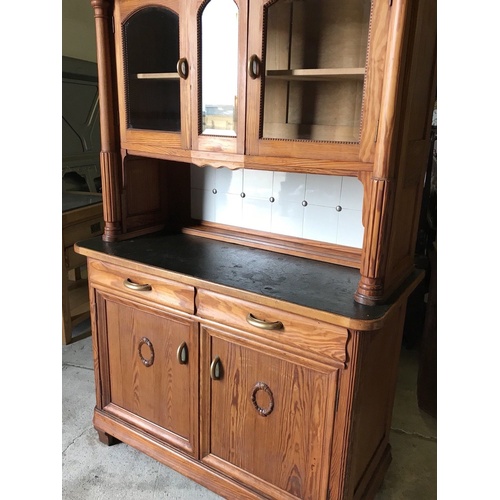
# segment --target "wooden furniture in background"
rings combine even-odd
[[[102,234],[103,227],[102,204],[102,196],[98,194],[75,192],[62,192],[62,241],[63,245],[62,252],[62,339],[63,345],[69,344],[76,340],[89,336],[91,331],[86,332],[81,336],[72,338],[73,328],[90,316],[88,289],[88,282],[82,272],[86,265],[86,259],[74,251],[74,243],[79,240]]]
[[[91,62],[63,56],[62,61],[62,171],[63,184],[81,181],[83,185],[78,188],[71,188],[72,192],[76,190],[94,192],[100,192],[100,167],[99,162],[100,140],[99,105],[99,100],[97,76],[97,65]]]
[[[96,377],[94,425],[104,443],[122,440],[228,498],[331,499],[373,498],[391,459],[389,435],[397,369],[407,298],[422,279],[413,262],[435,96],[436,6],[433,0],[114,0],[90,0],[95,12],[98,55],[104,236],[76,243],[77,252],[87,257]],[[190,165],[357,177],[363,184],[364,241],[361,250],[283,236],[191,220]],[[207,100],[210,79],[218,87],[232,80],[227,102]],[[206,59],[210,52],[219,57],[214,62]]]

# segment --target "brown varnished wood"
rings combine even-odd
[[[225,225],[201,221],[200,224],[182,228],[183,233],[204,237],[220,241],[225,241],[251,247],[264,249],[279,253],[298,256],[315,260],[359,268],[361,251],[357,249],[302,239],[277,235],[260,231],[246,229],[242,230]]]
[[[295,141],[272,139],[262,140],[259,134],[260,125],[261,93],[262,78],[248,79],[247,90],[248,101],[247,124],[247,153],[259,156],[300,157],[320,159],[333,158],[343,162],[373,162],[373,148],[377,127],[381,87],[380,83],[386,54],[386,31],[384,27],[390,11],[388,2],[374,2],[369,37],[369,47],[367,63],[367,79],[363,99],[362,128],[361,137],[354,139],[355,144],[330,142],[318,142],[305,140]],[[263,10],[276,3],[268,0],[250,2],[249,20],[250,24],[248,55],[257,54],[262,61],[263,55],[262,32],[264,27],[263,20]],[[308,16],[319,16],[314,24],[316,31],[321,30],[322,14],[306,11]],[[278,53],[269,55],[273,58],[271,64],[282,56]],[[285,48],[289,40],[283,39],[282,44]],[[279,102],[279,92],[272,100]],[[323,27],[328,32],[334,32]],[[325,58],[328,54],[322,54]]]
[[[115,294],[123,297],[127,297],[132,300],[145,303],[153,302],[156,304],[193,314],[195,293],[194,287],[158,277],[156,274],[139,273],[132,270],[93,259],[88,259],[88,273],[94,288],[98,288],[110,291]],[[138,291],[128,287],[123,283],[128,280],[139,285],[149,285],[150,290]]]
[[[421,160],[429,146],[425,135],[406,151],[401,148],[409,139],[416,122],[428,118],[432,103],[432,83],[429,78],[418,78],[436,66],[431,53],[435,43],[435,29],[424,27],[436,24],[424,1],[374,2],[369,25],[369,48],[366,63],[366,86],[363,99],[361,140],[359,144],[326,143],[307,141],[262,140],[258,138],[260,103],[260,81],[247,78],[246,62],[251,53],[262,54],[263,9],[276,4],[267,1],[251,2],[248,13],[245,2],[238,3],[240,28],[239,57],[239,129],[237,139],[225,145],[226,138],[204,137],[202,143],[198,143],[198,37],[192,35],[198,31],[199,15],[206,2],[202,0],[183,2],[176,0],[161,0],[160,4],[179,15],[181,55],[186,55],[189,62],[189,78],[181,83],[182,129],[180,134],[127,129],[125,122],[124,66],[121,29],[116,29],[114,39],[109,36],[109,21],[103,21],[113,6],[115,22],[121,25],[128,17],[146,4],[143,0],[122,0],[111,3],[95,2],[99,18],[99,45],[102,59],[105,115],[102,124],[106,136],[104,143],[114,144],[117,140],[116,120],[108,119],[116,116],[116,95],[121,109],[119,138],[123,152],[123,163],[130,154],[173,161],[232,168],[249,168],[337,175],[359,175],[373,171],[373,186],[369,187],[366,180],[363,218],[368,236],[364,241],[361,278],[355,300],[368,304],[384,301],[407,276],[413,266],[411,256],[416,236],[415,223],[420,202]],[[105,239],[112,240],[136,236],[161,229],[162,225],[152,214],[138,216],[133,220],[122,206],[123,194],[118,187],[121,181],[114,145],[110,151],[103,149],[102,165],[104,189]],[[416,96],[427,103],[424,107],[420,102],[407,113],[406,95]],[[162,197],[169,199],[176,190],[162,189]],[[387,184],[382,189],[383,200],[371,195],[381,191],[380,183]],[[424,46],[423,50],[410,57],[412,48]],[[270,51],[267,57],[277,59],[284,57],[278,52],[274,56]],[[404,220],[403,213],[406,205],[412,207]],[[248,39],[244,34],[247,24],[251,27]],[[409,133],[402,133],[403,122],[407,124]],[[398,171],[406,170],[403,184]],[[397,151],[404,155],[398,160]]]
[[[435,3],[431,0],[372,1],[367,54],[358,47],[358,26],[344,25],[346,37],[326,27],[333,12],[320,13],[297,6],[294,26],[290,28],[290,4],[267,0],[235,0],[239,13],[238,71],[238,137],[199,136],[199,16],[207,0],[91,0],[96,19],[102,140],[101,163],[105,236],[75,243],[75,253],[87,258],[96,392],[94,425],[102,442],[123,441],[228,499],[297,498],[316,500],[374,498],[391,459],[389,435],[398,360],[407,298],[424,274],[414,271],[413,258],[430,135],[430,117],[435,97]],[[190,165],[234,168],[244,168],[357,177],[363,184],[362,222],[365,230],[362,250],[190,220]],[[179,17],[179,56],[188,59],[189,76],[180,82],[181,132],[127,129],[122,24],[146,4],[167,8]],[[325,130],[352,135],[352,125],[333,122],[325,111],[339,100],[335,85],[321,90],[320,124],[313,120],[316,140],[264,139],[261,128],[261,79],[248,76],[247,61],[253,53],[263,60],[264,9],[276,7],[267,27],[276,29],[260,69],[281,70],[288,60],[295,71],[292,80],[320,78],[324,83],[337,71],[342,77],[351,72],[335,64],[336,54],[318,49],[335,38],[339,54],[346,51],[354,62],[348,94],[356,98],[344,109],[346,121],[361,119],[360,137],[340,142],[323,141]],[[266,98],[275,105],[266,111],[266,122],[285,137],[297,124],[285,124],[284,105],[292,117],[311,117],[311,96],[284,95],[287,75],[274,73],[275,80],[269,80]],[[302,67],[301,51],[306,61],[326,59],[325,75]],[[331,3],[349,18],[360,18],[355,6]],[[296,30],[300,20],[313,20],[304,40]],[[128,279],[152,288],[134,291],[122,283]],[[186,343],[189,363],[179,363],[178,348]],[[218,380],[211,365],[217,355],[220,359]],[[278,330],[261,328],[263,323],[281,322]],[[356,94],[364,74],[366,78],[363,95]],[[246,321],[248,312],[259,321]]]
[[[137,273],[133,261],[125,261],[119,266],[91,258],[88,265],[91,289],[94,338],[97,406],[93,420],[97,429],[127,443],[194,478],[222,495],[244,486],[246,493],[240,497],[301,498],[359,498],[358,491],[375,491],[389,462],[388,434],[399,345],[406,299],[413,287],[407,287],[373,331],[347,330],[337,324],[317,321],[315,309],[308,309],[312,316],[286,312],[282,302],[270,301],[265,304],[249,302],[236,289],[226,288],[225,293],[187,286],[181,282],[160,280],[152,268],[153,274]],[[172,415],[174,402],[165,415],[165,397],[158,400],[154,389],[159,383],[168,401],[182,401],[184,420],[180,423]],[[150,341],[155,353],[153,365],[145,368],[136,346],[144,336]],[[185,366],[176,364],[175,348],[184,340],[189,344],[190,376],[181,373]],[[281,321],[284,328],[274,331],[262,331],[246,322],[248,312],[263,321]],[[149,295],[123,288],[122,277],[131,276],[138,282],[151,284],[155,291]],[[266,409],[270,404],[269,392],[252,392],[257,384],[265,384],[272,396],[273,410],[263,417],[254,406],[253,395],[259,407]],[[222,364],[220,381],[211,379],[210,363],[219,355]],[[232,480],[230,485],[220,482],[216,471]],[[153,352],[146,347],[142,356],[149,362]],[[178,456],[177,450],[193,457],[189,462]],[[264,456],[281,467],[268,467]],[[198,398],[195,391],[199,391],[200,413],[198,417]],[[360,443],[357,436],[366,435]]]
[[[201,289],[197,291],[197,316],[240,329],[245,329],[252,335],[258,338],[261,343],[278,344],[281,348],[299,353],[308,352],[312,356],[323,358],[328,362],[339,367],[343,367],[346,360],[346,350],[347,330],[339,328],[333,325],[316,321],[294,314],[288,313],[250,302],[234,298],[229,302],[226,296]],[[283,327],[275,330],[267,330],[249,325],[247,319],[247,314],[252,314],[260,320],[269,322],[280,321]]]
[[[406,304],[404,295],[392,311],[381,329],[368,335],[364,332],[350,330],[350,338],[348,344],[348,365],[340,374],[339,383],[338,410],[339,419],[333,438],[332,461],[330,472],[330,498],[337,498],[338,492],[342,492],[341,498],[372,498],[378,489],[391,459],[390,454],[389,434],[391,419],[399,351]],[[381,365],[381,358],[386,361]]]
[[[98,409],[94,413],[94,424],[100,436],[104,433],[129,445],[202,485],[207,488],[231,498],[246,500],[261,500],[262,496],[252,491],[215,470],[201,466],[199,462],[194,462],[190,457],[174,448],[127,423],[120,420]]]
[[[211,395],[211,406],[206,431],[211,436],[209,449],[202,449],[202,461],[207,464],[249,485],[265,496],[272,498],[323,498],[326,493],[328,478],[328,439],[332,431],[335,390],[337,370],[323,375],[287,362],[276,356],[269,358],[265,354],[219,338],[218,330],[205,327],[202,331],[203,340],[210,343],[211,356],[220,356],[223,367],[223,375],[220,380],[209,380]],[[251,400],[251,390],[258,381],[264,381],[274,395],[274,408],[269,416],[263,417],[254,407]],[[262,405],[268,405],[268,397],[262,396]],[[293,413],[289,413],[290,408],[296,409]]]
[[[112,42],[112,2],[105,0],[92,0],[91,4],[94,10],[97,45],[97,54],[99,93],[101,144],[100,160],[101,164],[101,175],[103,199],[104,229],[103,238],[107,241],[115,241],[122,231],[121,224],[120,186],[121,186],[118,124],[117,95],[116,80],[113,66],[115,59],[114,46]]]
[[[382,101],[385,111],[380,123],[374,165],[370,201],[364,239],[360,282],[355,297],[360,303],[373,304],[385,300],[413,269],[414,255],[426,162],[430,146],[431,115],[435,98],[436,80],[436,4],[431,0],[399,2],[393,6],[389,36],[388,55],[387,60],[392,63],[387,67]]]
[[[390,450],[389,436],[395,388],[396,376],[399,358],[406,303],[402,300],[397,307],[393,309],[384,326],[380,331],[368,336],[357,333],[361,338],[359,353],[361,369],[357,375],[355,393],[356,397],[350,448],[352,454],[351,471],[351,481],[345,492],[348,498],[365,498],[367,488],[378,490],[386,470],[378,470],[381,461],[385,460],[386,455]],[[385,362],[381,365],[380,360],[384,356]]]
[[[408,52],[411,56],[412,63],[407,69],[400,120],[401,138],[398,144],[397,159],[398,165],[396,191],[394,198],[394,207],[387,253],[388,257],[386,266],[382,273],[389,284],[386,293],[413,267],[413,257],[416,244],[420,211],[414,209],[421,206],[425,171],[424,164],[429,153],[432,106],[423,106],[422,103],[433,103],[436,95],[436,46],[434,42],[436,35],[436,2],[431,0],[423,0],[417,4],[413,4],[412,22],[408,31],[412,34],[408,43]]]
[[[123,177],[122,206],[123,212],[122,217],[124,230],[131,235],[139,233],[143,234],[158,231],[165,228],[172,230],[177,230],[190,221],[190,177],[189,166],[183,163],[176,163],[135,156],[126,156],[123,165]],[[162,194],[168,190],[172,190],[171,196],[166,197]]]
[[[146,306],[138,307],[137,303],[108,296],[104,293],[99,293],[97,301],[104,300],[106,314],[98,320],[101,324],[105,322],[105,328],[99,325],[106,334],[105,341],[114,348],[108,351],[108,377],[101,379],[107,397],[102,404],[109,413],[144,429],[150,434],[181,449],[188,454],[196,456],[198,447],[197,420],[197,402],[198,350],[193,321],[188,319],[161,312]],[[190,356],[187,364],[180,364],[175,353],[182,342],[187,342]],[[150,347],[140,346],[141,339],[147,339]],[[150,366],[145,366],[143,359],[152,361]]]

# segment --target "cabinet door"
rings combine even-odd
[[[189,148],[189,59],[185,28],[184,3],[177,0],[160,0],[153,2],[140,2],[136,0],[120,0],[115,3],[116,47],[118,52],[117,63],[117,72],[122,148],[140,152],[146,147],[148,152],[164,152],[170,148]]]
[[[202,327],[203,351],[201,370],[204,391],[202,449],[201,457],[205,463],[246,484],[268,498],[294,498],[313,499],[326,498],[338,370],[331,368],[320,371],[307,365],[307,361],[290,362],[275,354],[267,353],[262,349],[248,347],[226,337],[223,330]]]
[[[99,292],[97,292],[97,330],[100,371],[102,385],[100,407],[106,411],[193,456],[198,455],[198,360],[197,329],[194,321]]]
[[[286,156],[344,161],[369,161],[373,152],[379,110],[377,105],[380,96],[386,39],[386,27],[390,2],[375,0],[249,0],[248,83],[248,108],[247,153],[268,156]]]
[[[192,47],[194,72],[198,72],[192,80],[192,107],[193,111],[192,134],[192,150],[228,153],[244,153],[245,125],[246,80],[245,76],[247,21],[247,0],[192,0],[189,14],[189,32],[193,35],[190,41]]]

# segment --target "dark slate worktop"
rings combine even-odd
[[[390,308],[391,303],[373,306],[366,306],[356,303],[353,298],[359,279],[359,270],[342,266],[277,253],[185,234],[165,234],[160,233],[118,242],[105,242],[99,237],[76,243],[86,254],[85,249],[181,274],[202,280],[257,294],[306,307],[316,309],[357,320],[367,321],[381,319]]]

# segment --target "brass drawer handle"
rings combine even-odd
[[[221,361],[219,356],[216,356],[213,360],[210,366],[210,377],[214,380],[218,380],[222,378],[222,366]]]
[[[246,320],[249,324],[253,326],[261,329],[270,330],[282,330],[284,327],[283,322],[279,321],[270,322],[263,320],[257,318],[250,313],[247,314]]]
[[[187,364],[188,362],[188,348],[186,342],[182,342],[178,348],[177,351],[177,357],[179,364]]]
[[[177,71],[179,75],[182,79],[186,80],[188,76],[188,62],[186,58],[180,58],[177,64]]]
[[[146,283],[147,284],[141,284],[133,282],[130,278],[126,278],[128,279],[124,280],[123,284],[125,287],[135,291],[151,291],[152,289],[151,285]]]

